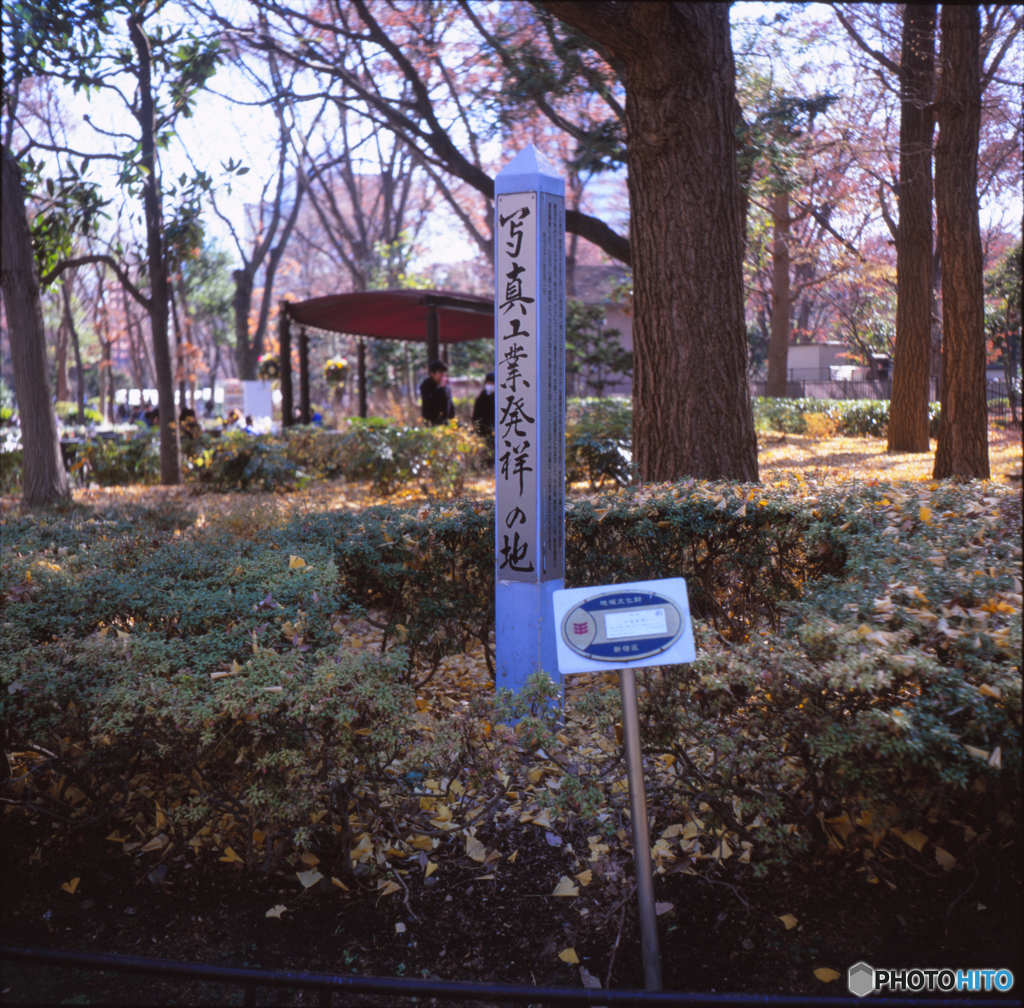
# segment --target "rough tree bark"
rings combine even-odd
[[[899,214],[896,234],[897,272],[896,336],[888,440],[888,452],[926,452],[930,451],[928,408],[930,376],[932,298],[932,140],[934,119],[931,105],[934,80],[934,42],[936,5],[906,5],[904,10],[900,75],[901,116],[900,121]]]
[[[52,400],[46,356],[45,334],[39,295],[39,287],[19,170],[12,154],[5,144],[0,150],[2,193],[0,208],[0,281],[3,293],[11,348],[13,375],[21,423],[23,455],[23,506],[32,507],[70,500],[71,492],[61,453],[59,435]]]
[[[744,230],[743,199],[736,159],[737,106],[727,4],[707,3],[546,2],[542,5],[562,20],[588,34],[622,64],[626,94],[625,116],[631,214],[630,246],[634,276],[634,449],[643,480],[673,480],[686,476],[757,480],[757,449],[748,382],[742,270]]]
[[[147,244],[147,268],[150,284],[150,316],[156,386],[159,400],[160,452],[161,484],[176,485],[182,482],[179,429],[174,402],[174,378],[168,334],[169,312],[169,288],[164,244],[160,184],[156,152],[155,108],[152,90],[152,72],[149,42],[142,25],[143,15],[132,15],[128,20],[129,36],[137,55],[139,96],[133,112],[140,128],[140,164],[145,172],[142,188]]]
[[[63,279],[61,287],[63,308],[63,323],[70,336],[75,358],[77,418],[77,424],[85,424],[86,420],[85,411],[85,379],[80,340],[74,320],[70,300],[69,285],[72,281],[73,273]]]
[[[787,392],[788,351],[790,339],[791,296],[790,277],[791,259],[789,245],[791,219],[789,212],[789,192],[784,190],[773,194],[771,206],[773,225],[772,271],[772,306],[767,368],[766,396],[784,398]]]
[[[977,5],[943,5],[940,26],[940,91],[936,103],[939,133],[935,151],[935,195],[937,228],[942,261],[943,336],[943,363],[940,426],[933,478],[958,477],[990,478],[986,405],[983,265],[978,210],[977,171],[981,108],[980,16]]]

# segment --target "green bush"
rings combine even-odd
[[[10,451],[0,451],[0,496],[11,496],[19,494],[21,490],[24,457],[21,448]]]
[[[104,487],[142,484],[147,485],[160,484],[159,431],[140,431],[129,440],[109,439],[95,439],[86,441],[78,448],[72,472],[81,472],[87,480]]]
[[[567,816],[608,815],[627,801],[614,743],[605,755],[592,742],[619,717],[617,690],[589,689],[558,730],[538,681],[516,736],[500,725],[516,702],[481,691],[468,703],[424,708],[442,659],[480,641],[492,662],[494,507],[461,502],[284,517],[272,505],[242,506],[199,527],[166,527],[130,510],[85,519],[82,513],[14,516],[5,521],[0,568],[0,712],[20,769],[5,786],[5,797],[74,827],[96,819],[163,815],[177,838],[223,849],[228,836],[247,863],[268,866],[308,842],[314,825],[329,824],[322,862],[344,878],[351,816],[400,838],[430,827],[414,781],[437,776],[441,795],[457,776],[467,788],[466,809],[480,809],[522,781],[538,744],[551,759],[578,769],[561,788],[530,796]],[[712,858],[721,839],[762,867],[816,841],[860,859],[878,848],[877,830],[916,829],[957,857],[965,842],[950,820],[1002,832],[1018,815],[1020,672],[1019,496],[991,484],[905,484],[827,488],[788,477],[771,486],[697,482],[629,490],[569,504],[566,514],[566,584],[574,586],[673,576],[687,577],[700,656],[693,665],[643,671],[640,679],[653,808],[671,822],[701,821],[683,850],[696,861]],[[379,652],[357,656],[338,646],[338,615],[366,618],[383,633]],[[142,773],[162,782],[158,797],[133,783]],[[882,874],[887,865],[868,858],[860,866]]]
[[[753,403],[756,430],[800,434],[807,433],[806,414],[820,414],[836,421],[836,433],[854,436],[883,437],[888,432],[889,400],[854,400],[790,399],[755,397]],[[940,403],[929,403],[930,436],[937,437]]]
[[[632,401],[621,397],[569,399],[566,414],[566,478],[568,483],[586,481],[592,490],[602,486],[607,479],[615,485],[625,485],[632,480]]]
[[[55,410],[58,420],[65,425],[82,422],[78,416],[78,407],[76,402],[59,401],[55,403]],[[86,405],[84,423],[93,423],[98,424],[103,423],[105,419],[99,411]]]

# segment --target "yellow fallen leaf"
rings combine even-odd
[[[782,915],[778,915],[778,919],[783,922],[787,930],[789,930],[797,926],[799,922],[797,918],[791,914],[786,914]]]
[[[668,827],[662,832],[661,837],[664,839],[671,839],[683,833],[685,827],[681,824],[673,824]]]
[[[266,912],[265,916],[268,918],[274,917],[280,920],[283,913],[287,912],[288,908],[282,904],[278,904]]]
[[[573,947],[568,947],[558,954],[558,958],[562,961],[571,965],[575,965],[579,963],[579,959]]]
[[[399,890],[399,885],[393,881],[386,881],[382,879],[379,881],[378,890],[381,896],[385,896],[393,893]]]
[[[587,869],[573,876],[585,887],[588,886],[592,880],[593,876],[592,870]]]
[[[128,640],[131,636],[127,633],[119,629],[117,631],[118,638],[124,640]]]
[[[950,870],[957,864],[957,858],[942,848],[936,847],[935,859],[946,872]]]
[[[61,889],[73,895],[77,888],[80,881],[80,877],[75,877],[68,883],[66,882],[61,884]]]
[[[232,847],[228,846],[223,849],[224,856],[218,859],[222,862],[232,863],[237,862],[242,863],[243,859],[234,851]]]
[[[324,877],[317,869],[312,869],[308,871],[296,873],[298,879],[304,888],[309,888],[314,885]]]
[[[835,970],[828,968],[819,968],[814,970],[815,977],[821,981],[826,983],[831,982],[839,978],[840,974]]]
[[[984,695],[997,699],[1001,699],[1001,692],[998,687],[995,687],[987,684],[983,684],[979,687],[979,691]]]
[[[916,830],[911,830],[900,834],[902,840],[914,849],[920,852],[928,841],[929,838],[921,832]]]
[[[142,847],[142,851],[149,852],[162,849],[168,844],[168,838],[165,834],[161,833],[154,837]]]
[[[518,856],[518,849],[513,854],[509,856],[509,863],[514,863]]]
[[[536,825],[543,826],[549,829],[552,827],[549,816],[549,809],[544,809],[541,813],[532,820]]]
[[[478,862],[483,862],[487,855],[486,846],[473,836],[467,836],[465,846],[466,853],[472,859]]]
[[[932,525],[932,511],[926,506],[921,506],[919,514],[921,521],[928,525]]]
[[[113,833],[105,838],[108,841],[123,843],[125,843],[126,838],[121,837],[118,830],[115,830]]]
[[[294,569],[308,566],[307,565],[304,559],[294,555],[290,555],[289,560],[289,569]]]
[[[568,876],[562,876],[551,895],[556,896],[564,896],[573,897],[578,896],[579,892],[578,888]]]
[[[965,744],[965,748],[968,754],[977,758],[988,760],[990,757],[990,752]]]
[[[349,887],[336,877],[331,877],[331,883],[345,891],[350,891]]]
[[[312,867],[320,863],[320,859],[312,853],[307,852],[302,854],[300,860],[305,864]]]
[[[437,870],[438,864],[432,861],[428,861],[425,867],[424,877],[426,878],[430,876],[433,872]]]

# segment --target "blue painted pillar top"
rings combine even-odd
[[[555,678],[557,663],[551,593],[564,585],[564,316],[565,306],[564,179],[532,144],[513,158],[495,178],[495,194],[496,554],[496,648],[498,684],[520,692],[528,675],[541,670]]]

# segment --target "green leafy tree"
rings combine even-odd
[[[566,374],[575,384],[581,382],[586,390],[576,387],[576,395],[585,395],[591,392],[599,397],[604,396],[604,390],[614,375],[632,377],[633,353],[622,346],[620,329],[605,327],[606,309],[600,305],[586,305],[578,301],[568,301],[566,308]]]
[[[119,167],[118,185],[142,203],[145,238],[145,277],[148,295],[130,282],[121,263],[109,254],[66,257],[67,248],[51,243],[65,255],[40,279],[44,287],[66,269],[89,262],[108,262],[149,315],[158,393],[160,399],[161,481],[168,484],[181,483],[180,443],[174,410],[173,368],[169,340],[170,274],[182,257],[201,240],[199,202],[211,181],[204,172],[165,181],[160,171],[160,152],[170,145],[177,119],[191,117],[196,97],[216,70],[219,58],[219,42],[179,27],[171,28],[155,20],[164,5],[113,0],[67,0],[59,4],[31,2],[5,6],[5,16],[12,29],[9,77],[13,85],[33,76],[59,81],[88,96],[101,91],[120,99],[136,124],[135,133],[111,133],[92,126],[102,143],[100,150],[82,151],[29,136],[29,145],[67,158],[82,158],[81,175],[92,160],[114,161]],[[58,236],[72,232],[74,224],[43,220],[38,228]],[[171,213],[164,208],[168,198],[177,204]]]

